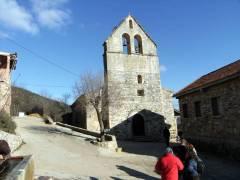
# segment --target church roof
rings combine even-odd
[[[146,35],[153,43],[157,48],[157,45],[153,40],[144,29],[133,16],[129,15],[128,16],[121,20],[119,24],[113,28],[111,35],[109,37],[113,35],[115,31],[119,28],[128,17],[132,18],[137,24]],[[106,39],[105,43],[107,41]]]
[[[178,92],[173,96],[178,97],[179,97],[196,91],[202,88],[204,88],[221,83],[240,75],[240,60],[238,60],[221,68],[207,74],[201,77]]]

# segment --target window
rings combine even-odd
[[[135,53],[139,54],[143,54],[142,44],[142,40],[140,36],[139,35],[135,35],[134,37],[134,41]]]
[[[142,84],[142,76],[140,75],[138,75],[138,84]]]
[[[0,56],[0,68],[5,68],[3,69],[7,68],[7,56]]]
[[[122,35],[122,41],[123,53],[126,54],[131,54],[131,49],[130,40],[130,36],[126,33]]]
[[[133,29],[133,24],[132,20],[129,20],[129,25],[130,29]]]
[[[202,102],[198,101],[194,103],[195,111],[195,117],[201,117],[201,103]]]
[[[214,116],[219,115],[220,115],[219,102],[219,97],[215,97],[211,98],[212,113]]]
[[[188,118],[188,105],[187,104],[183,104],[182,106],[183,116],[184,118]]]
[[[137,90],[137,95],[140,96],[144,96],[144,90]]]

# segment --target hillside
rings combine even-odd
[[[42,115],[45,114],[50,116],[56,121],[62,121],[62,115],[63,115],[71,111],[70,107],[66,104],[52,99],[47,98],[22,88],[12,86],[12,98],[11,111],[11,115],[16,116],[20,112],[24,112],[27,114],[34,113],[38,113]]]

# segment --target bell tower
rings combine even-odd
[[[110,93],[115,88],[120,89],[121,92],[115,100],[106,109],[106,120],[110,129],[112,129],[118,138],[126,139],[130,139],[135,136],[134,132],[144,132],[143,135],[150,137],[158,136],[164,123],[164,119],[162,91],[160,80],[159,59],[157,53],[157,47],[155,43],[145,31],[141,25],[137,22],[135,18],[129,15],[116,27],[114,29],[112,33],[104,43],[104,51],[103,58],[104,62],[105,84],[107,87],[109,93],[107,98],[111,99],[111,97],[116,95]],[[158,120],[152,122],[154,118],[150,117],[149,113],[145,112],[152,112],[153,116],[158,115],[162,117],[162,120]],[[135,127],[144,128],[141,130],[134,130],[133,126]],[[141,123],[139,126],[137,122]],[[159,124],[156,127],[155,124]]]

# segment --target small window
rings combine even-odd
[[[198,101],[194,103],[195,111],[195,117],[201,117],[201,103],[202,102]]]
[[[139,35],[135,35],[137,36],[134,36],[134,43],[135,53],[139,54],[143,54],[142,44],[142,40],[140,36]]]
[[[214,97],[212,98],[211,99],[212,113],[214,116],[220,115],[219,102],[219,97]]]
[[[138,97],[139,96],[144,96],[144,90],[137,90]]]
[[[130,37],[127,33],[126,33],[122,35],[122,41],[123,53],[126,54],[131,54],[131,50]]]
[[[183,116],[184,118],[188,118],[189,117],[188,112],[188,105],[187,104],[183,104],[182,106]]]
[[[129,20],[129,25],[130,29],[133,29],[133,24],[132,20]]]
[[[0,56],[0,68],[2,68],[6,69],[7,67],[7,56]]]
[[[138,75],[138,84],[142,84],[142,76],[140,75]]]

